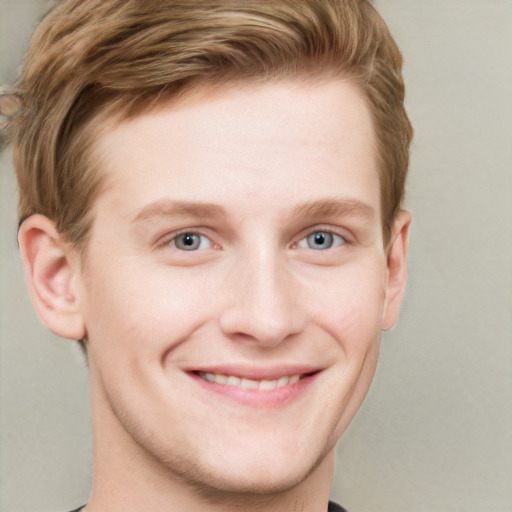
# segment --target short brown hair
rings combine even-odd
[[[34,33],[17,90],[28,106],[28,114],[9,123],[8,133],[14,144],[14,155],[20,193],[19,221],[35,213],[44,214],[55,222],[59,231],[77,246],[83,245],[91,225],[91,206],[101,187],[101,173],[89,159],[97,125],[107,117],[129,118],[196,86],[293,77],[340,76],[353,80],[364,93],[374,122],[381,189],[384,238],[388,240],[392,222],[402,203],[412,130],[404,108],[404,90],[401,55],[383,20],[367,0],[62,0],[44,18]]]

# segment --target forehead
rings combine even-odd
[[[104,129],[95,147],[95,158],[99,158],[106,187],[97,199],[96,209],[106,203],[115,204],[122,209],[140,210],[152,202],[169,197],[177,201],[219,202],[251,208],[254,214],[268,207],[297,201],[310,202],[326,196],[349,195],[354,199],[369,202],[376,211],[380,212],[380,203],[374,132],[370,114],[362,94],[354,84],[341,78],[304,82],[285,80],[261,84],[200,89],[166,105]]]

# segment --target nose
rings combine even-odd
[[[304,318],[298,305],[298,293],[299,285],[293,278],[283,263],[267,255],[242,262],[230,272],[226,279],[226,302],[220,317],[220,328],[226,335],[239,341],[243,340],[250,342],[257,343],[262,346],[272,347],[276,346],[291,336],[300,332],[303,328]]]

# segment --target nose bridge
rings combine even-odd
[[[267,246],[263,246],[241,258],[229,277],[229,285],[231,289],[230,300],[221,317],[221,327],[228,334],[250,339],[265,345],[276,345],[292,334],[297,333],[300,329],[300,316],[297,305],[297,287],[285,264],[284,257],[274,250]]]

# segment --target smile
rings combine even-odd
[[[197,373],[200,378],[208,382],[215,383],[227,386],[236,387],[249,390],[269,391],[297,383],[301,378],[300,374],[289,376],[283,376],[274,380],[256,380],[227,375],[202,372]]]
[[[189,370],[187,373],[199,387],[208,394],[208,402],[211,403],[211,396],[219,396],[222,401],[259,409],[278,409],[286,406],[306,393],[309,388],[313,386],[322,370],[303,365],[299,366],[276,365],[265,368],[257,368],[245,366],[224,366]]]

